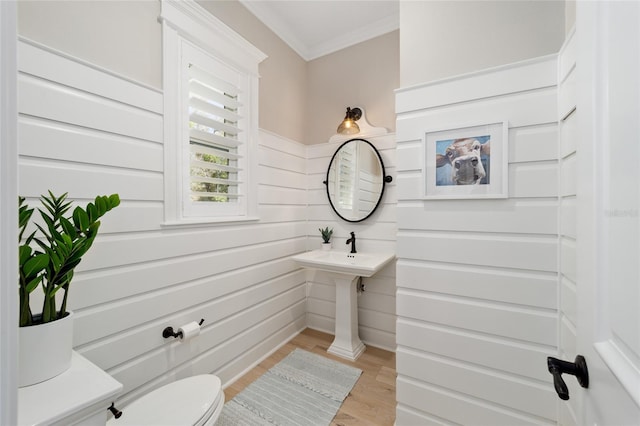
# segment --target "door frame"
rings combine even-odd
[[[0,183],[0,378],[0,424],[17,424],[17,365],[18,295],[17,278],[18,274],[17,241],[17,203],[18,191],[17,107],[17,31],[16,27],[17,15],[17,6],[15,1],[0,1]]]

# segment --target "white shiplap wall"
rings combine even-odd
[[[577,130],[576,60],[575,29],[569,35],[559,54],[558,61],[558,106],[559,138],[559,253],[559,349],[558,358],[573,361],[577,355],[576,314],[577,297],[576,276],[576,227],[577,215],[576,210]],[[571,397],[568,402],[560,402],[559,423],[568,426],[577,424],[576,415],[581,405],[581,399],[583,395],[576,381],[568,380],[567,384]]]
[[[556,58],[552,56],[400,90],[396,97],[398,117],[397,124],[398,261],[397,270],[397,425],[436,424],[555,424],[557,416],[556,396],[546,365],[546,357],[557,353],[558,332],[557,307],[558,233],[558,151]],[[509,122],[509,195],[508,199],[428,201],[421,199],[422,159],[421,146],[425,131],[434,128],[456,128],[469,123],[492,123],[501,121]]]
[[[215,372],[227,384],[306,326],[306,275],[289,258],[306,249],[307,233],[306,147],[262,131],[259,143],[259,222],[215,226],[163,227],[163,136],[162,93],[30,42],[22,41],[19,47],[19,192],[32,203],[49,189],[57,193],[68,192],[71,198],[83,204],[98,194],[119,193],[123,204],[104,218],[100,235],[78,268],[70,295],[70,306],[75,312],[74,348],[122,382],[125,390],[119,402],[121,407],[140,394],[175,379],[199,373]],[[169,325],[176,327],[204,317],[201,335],[183,344],[161,336],[162,330]]]
[[[318,249],[322,241],[318,228],[330,227],[334,229],[332,240],[334,250],[346,252],[349,247],[345,244],[351,232],[355,232],[357,240],[357,248],[358,252],[375,251],[396,252],[396,178],[395,134],[384,135],[366,138],[379,150],[383,160],[386,174],[393,177],[393,181],[387,184],[380,204],[374,214],[364,221],[355,223],[346,222],[337,216],[327,201],[326,187],[323,183],[326,179],[327,170],[333,154],[342,142],[311,145],[307,148],[309,201],[307,232],[310,237],[308,249]],[[366,290],[358,296],[358,314],[360,339],[366,344],[393,351],[395,347],[395,263],[391,263],[373,277],[363,279]],[[335,286],[327,274],[320,272],[309,272],[307,277],[309,284],[307,306],[307,319],[309,327],[333,334],[335,325]]]

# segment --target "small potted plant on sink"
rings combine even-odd
[[[332,247],[331,240],[330,242],[333,233],[333,229],[329,229],[328,227],[323,228],[325,229],[319,228],[323,241],[323,245],[322,243],[321,248],[324,250],[330,250]]]
[[[99,218],[120,204],[119,195],[98,196],[84,208],[77,206],[70,217],[64,217],[72,205],[65,194],[56,197],[50,190],[48,195],[43,195],[40,199],[42,206],[38,210],[42,219],[42,223],[35,223],[35,229],[24,239],[24,234],[30,223],[34,209],[25,204],[25,198],[19,197],[19,334],[19,386],[26,386],[47,380],[65,371],[70,365],[72,350],[72,314],[67,311],[68,290],[76,267],[92,245],[97,235],[100,224]],[[43,290],[41,312],[32,313],[30,295],[38,286]],[[62,299],[58,309],[57,300]]]

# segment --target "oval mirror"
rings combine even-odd
[[[384,191],[385,183],[391,181],[391,176],[385,176],[385,171],[382,159],[378,151],[369,141],[362,139],[351,139],[342,144],[333,155],[328,169],[325,183],[330,204],[334,211],[343,219],[349,222],[358,222],[367,218],[375,211],[381,200]]]

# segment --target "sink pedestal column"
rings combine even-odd
[[[365,349],[365,345],[361,341],[358,334],[357,284],[359,277],[357,276],[342,274],[330,274],[336,287],[335,339],[327,352],[353,361],[357,359]]]

